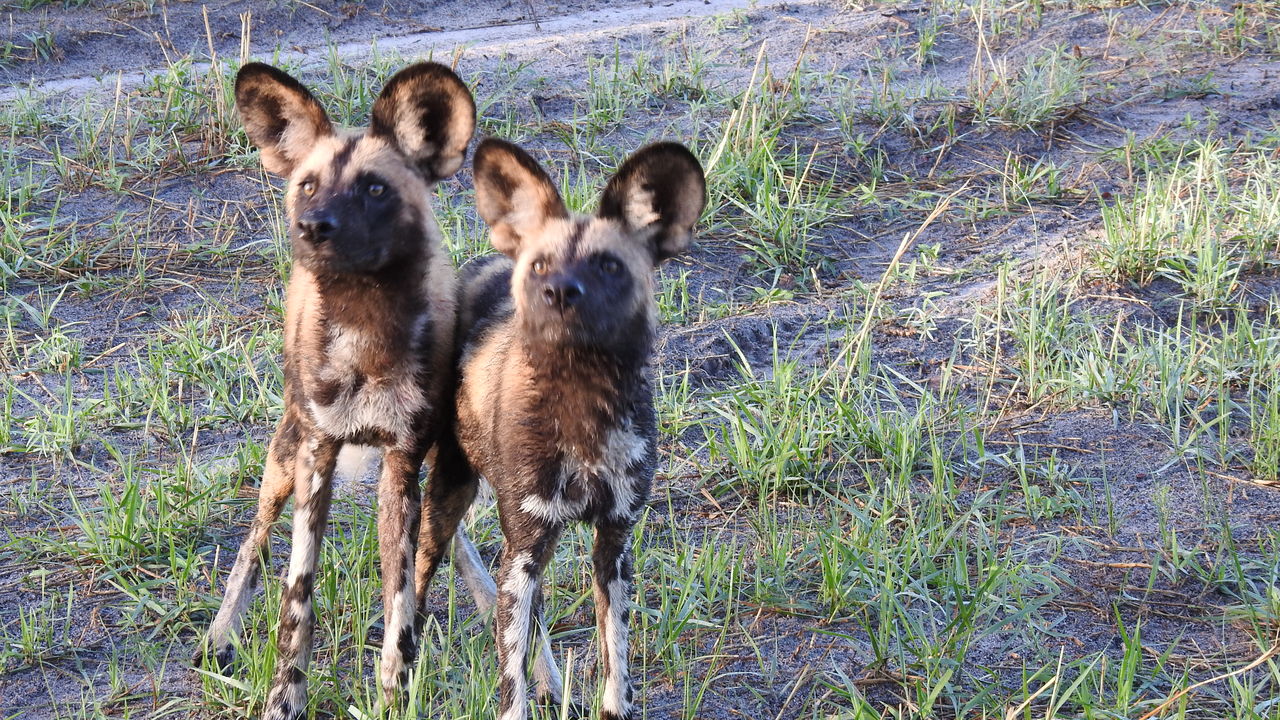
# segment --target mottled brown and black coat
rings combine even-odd
[[[428,579],[475,491],[476,475],[483,475],[495,489],[505,544],[496,588],[501,720],[525,717],[525,665],[542,598],[540,579],[564,525],[575,520],[594,524],[594,591],[605,680],[603,718],[633,718],[635,705],[627,664],[631,529],[647,499],[655,466],[657,433],[648,365],[656,326],[654,265],[686,249],[705,201],[704,176],[695,158],[684,147],[666,142],[646,147],[627,160],[606,187],[596,215],[570,214],[541,166],[516,146],[490,138],[480,145],[474,158],[477,210],[491,228],[494,247],[504,254],[471,264],[464,272],[458,336],[459,352],[455,427],[458,447],[441,453],[429,484],[418,568]]]
[[[312,594],[320,543],[326,525],[334,469],[340,449],[347,444],[374,445],[384,452],[378,491],[385,630],[381,682],[387,701],[395,702],[416,653],[414,563],[420,508],[419,470],[441,427],[441,414],[450,393],[457,294],[455,275],[429,205],[433,184],[457,171],[474,128],[475,106],[468,90],[452,71],[435,63],[418,63],[394,75],[377,99],[368,129],[335,129],[317,100],[294,78],[268,65],[252,63],[239,70],[235,98],[249,138],[260,150],[265,169],[286,178],[285,204],[293,262],[286,297],[284,340],[285,410],[268,450],[257,513],[226,583],[225,596],[198,658],[228,663],[255,584],[271,527],[290,495],[296,502],[290,561],[282,597],[276,669],[264,715],[275,720],[291,720],[304,712],[313,625]]]

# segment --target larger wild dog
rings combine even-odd
[[[455,446],[443,435],[424,505],[418,564],[420,598],[475,494],[479,473],[495,488],[504,540],[497,586],[496,615],[501,720],[526,717],[526,661],[542,604],[541,575],[567,522],[586,521],[594,524],[594,596],[605,682],[601,717],[612,720],[634,717],[635,702],[627,661],[631,530],[646,501],[655,467],[657,433],[648,365],[657,323],[653,271],[657,264],[685,250],[706,201],[702,167],[688,150],[674,143],[654,144],[631,156],[608,183],[595,216],[570,214],[543,168],[516,146],[489,138],[478,147],[474,160],[477,209],[490,228],[494,247],[504,255],[471,264],[464,272],[457,341],[460,349]],[[475,564],[465,537],[459,533],[461,567]],[[556,689],[546,687],[548,663],[539,678],[542,691],[554,697]]]
[[[433,184],[459,170],[475,124],[475,106],[469,90],[449,68],[433,63],[414,64],[392,77],[374,104],[368,129],[339,130],[304,85],[274,67],[252,62],[240,69],[235,87],[236,102],[246,130],[268,171],[287,179],[285,202],[293,263],[286,296],[284,352],[285,412],[269,445],[256,515],[226,582],[225,596],[199,655],[225,666],[234,657],[233,645],[258,578],[261,553],[267,550],[271,527],[291,494],[296,499],[292,543],[279,620],[277,661],[264,716],[273,720],[291,720],[304,712],[314,621],[312,598],[319,549],[327,521],[335,463],[343,444],[374,445],[384,451],[377,491],[385,628],[380,683],[388,702],[395,702],[416,653],[414,566],[420,511],[419,470],[440,429],[440,411],[449,398],[457,299],[456,277],[429,204]]]

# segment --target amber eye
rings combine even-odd
[[[385,186],[378,183],[373,183],[368,186],[368,194],[373,197],[380,197],[385,191]]]
[[[546,263],[542,260],[538,260],[533,262],[532,267],[533,272],[538,275],[544,275],[547,271],[547,267]]]
[[[616,275],[620,272],[621,267],[618,261],[611,259],[606,259],[601,263],[601,267],[604,272],[610,275]]]
[[[314,195],[316,188],[316,183],[313,181],[306,181],[301,184],[301,189],[304,194],[308,196]]]

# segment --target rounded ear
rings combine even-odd
[[[478,146],[474,160],[474,173],[476,204],[479,215],[491,228],[492,243],[499,252],[515,257],[523,241],[539,232],[549,220],[568,218],[568,212],[550,178],[535,160],[514,144],[489,137]]]
[[[693,154],[682,145],[672,142],[661,142],[642,148],[627,159],[605,187],[597,216],[618,220],[634,235],[640,236],[652,243],[656,263],[682,253],[691,242],[693,228],[705,207],[706,189],[704,174],[700,164]]]
[[[269,65],[254,62],[244,65],[238,72],[235,85],[236,104],[249,139],[261,152],[262,163],[269,172],[283,176],[291,174],[296,164],[309,153],[318,139],[334,134],[333,127],[322,107],[302,84],[286,73]]]
[[[458,76],[445,66],[431,62],[421,62],[403,69],[391,78],[373,105],[370,134],[384,138],[391,142],[415,164],[429,182],[435,182],[458,172],[475,127],[476,109],[471,93]]]

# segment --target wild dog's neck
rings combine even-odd
[[[622,382],[629,382],[629,378],[642,376],[651,354],[654,332],[646,318],[639,316],[607,344],[587,344],[555,341],[534,337],[527,333],[522,335],[522,348],[538,380],[571,383],[575,382],[593,384],[597,378],[603,377]]]
[[[579,346],[550,345],[542,343],[525,342],[522,348],[538,379],[553,379],[557,381],[570,382],[604,376],[621,380],[643,373],[648,361],[648,351],[642,352],[637,348],[622,352]]]
[[[603,434],[633,414],[635,401],[642,397],[653,332],[644,322],[623,342],[607,348],[549,344],[526,339],[521,345],[532,372],[532,381],[545,404],[542,411],[562,444],[587,457],[599,449]]]
[[[531,381],[536,391],[534,396],[540,399],[538,412],[545,429],[551,433],[559,447],[585,462],[595,462],[611,430],[635,419],[638,401],[643,399],[646,363],[639,356],[620,357],[613,353],[577,348],[560,348],[556,350],[526,344],[524,349],[532,371]]]
[[[313,277],[326,320],[347,327],[360,327],[372,329],[376,326],[391,328],[407,325],[408,318],[423,313],[426,300],[424,289],[427,261],[423,259],[395,264],[381,272],[373,274],[347,274],[309,271]]]

